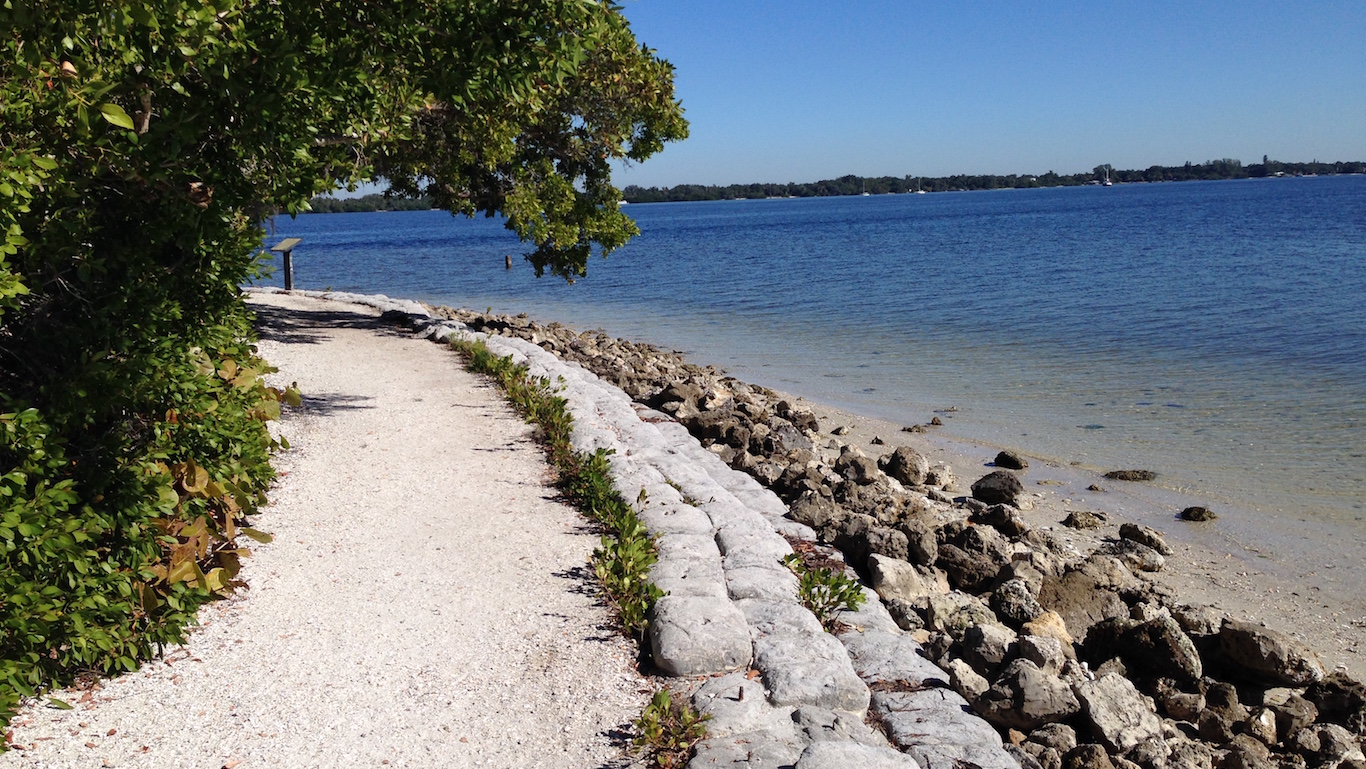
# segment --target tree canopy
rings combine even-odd
[[[0,454],[0,721],[21,694],[81,670],[129,669],[161,644],[176,640],[198,602],[233,586],[242,548],[235,542],[272,477],[267,459],[273,443],[263,424],[291,394],[264,386],[239,288],[258,268],[264,216],[299,211],[317,194],[383,176],[399,194],[423,195],[456,213],[504,213],[509,227],[531,243],[534,269],[568,278],[584,273],[590,254],[610,252],[636,233],[609,181],[613,161],[641,161],[687,133],[668,64],[637,43],[616,5],[582,0],[0,0]]]

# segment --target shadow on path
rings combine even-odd
[[[350,395],[343,393],[318,393],[314,394],[304,393],[300,395],[302,402],[298,410],[302,412],[323,416],[330,416],[339,412],[377,408],[369,403],[375,399],[369,396]]]
[[[325,330],[339,328],[364,329],[384,335],[407,338],[413,336],[410,332],[384,321],[380,317],[342,310],[308,310],[290,309],[248,302],[248,309],[256,315],[255,326],[260,338],[285,344],[318,344],[327,340]]]

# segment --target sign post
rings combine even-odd
[[[292,249],[301,242],[302,238],[286,238],[270,249],[273,252],[277,252],[282,253],[283,260],[284,288],[287,291],[292,291],[293,287],[292,260]]]

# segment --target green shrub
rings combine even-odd
[[[866,597],[859,582],[832,568],[808,566],[800,553],[793,553],[783,558],[782,563],[789,567],[799,578],[799,596],[803,604],[812,611],[828,632],[836,628],[836,613],[842,610],[855,611],[862,605]]]
[[[657,691],[635,724],[638,734],[634,741],[635,747],[649,756],[652,764],[667,769],[674,769],[686,765],[694,745],[706,737],[706,722],[711,716],[701,715],[688,702],[686,696],[675,699],[667,688]]]
[[[264,387],[239,286],[258,275],[263,221],[278,212],[299,213],[316,194],[383,177],[399,197],[427,194],[437,206],[468,215],[501,212],[508,227],[532,245],[531,266],[570,278],[584,273],[589,255],[610,253],[636,233],[609,180],[615,160],[643,160],[687,133],[669,65],[638,44],[616,5],[583,0],[330,2],[306,0],[6,0],[0,6],[0,389],[0,723],[20,696],[80,673],[125,670],[179,637],[198,604],[233,587],[241,553],[236,536],[269,484],[272,442],[264,424],[289,394]]]

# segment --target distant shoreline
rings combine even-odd
[[[1180,166],[1152,166],[1146,169],[1117,169],[1107,165],[1098,166],[1090,172],[1060,175],[1052,171],[1036,175],[956,175],[944,177],[862,177],[850,174],[836,179],[804,183],[768,184],[697,185],[686,184],[663,188],[627,185],[621,193],[626,203],[679,202],[718,200],[876,195],[1005,189],[1021,189],[1103,185],[1108,181],[1114,184],[1220,180],[1306,176],[1350,175],[1366,173],[1366,161],[1290,163],[1264,159],[1262,163],[1244,165],[1238,160],[1224,159],[1198,164],[1187,163]]]
[[[1105,179],[1118,184],[1366,174],[1366,161],[1292,163],[1275,161],[1264,158],[1263,162],[1244,166],[1240,161],[1227,159],[1177,166],[1152,166],[1146,169],[1116,169],[1107,165],[1097,166],[1092,172],[1062,175],[1050,171],[1040,175],[958,175],[943,177],[863,177],[852,175],[817,182],[716,185],[681,184],[670,187],[644,187],[629,185],[622,189],[622,203],[638,203],[826,197],[947,192],[1006,189],[1029,189],[1104,185]],[[390,211],[434,210],[430,199],[392,197],[381,192],[353,198],[315,197],[310,201],[311,213],[344,213]]]

